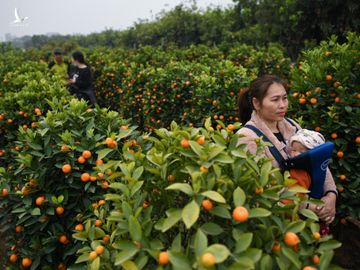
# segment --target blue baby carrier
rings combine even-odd
[[[282,171],[293,169],[299,169],[304,170],[308,172],[311,178],[311,185],[309,189],[309,196],[313,198],[319,199],[323,196],[324,190],[324,184],[326,176],[326,170],[330,161],[331,155],[334,148],[334,144],[330,142],[326,142],[295,157],[284,159],[278,149],[274,146],[269,146],[269,150],[273,156],[279,164]],[[253,131],[266,142],[271,142],[259,129],[251,125],[244,125]],[[295,126],[290,120],[286,119],[290,123]]]

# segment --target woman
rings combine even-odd
[[[84,56],[81,52],[77,51],[72,54],[72,63],[76,68],[75,72],[72,74],[72,78],[67,82],[73,88],[75,93],[79,99],[83,98],[88,101],[94,106],[96,103],[96,99],[93,87],[92,80],[92,73],[90,68],[85,61]]]
[[[258,133],[254,131],[253,127],[266,136],[275,147],[283,158],[287,160],[288,156],[286,150],[287,143],[292,135],[301,127],[292,120],[285,118],[288,108],[288,102],[286,86],[279,77],[269,75],[265,75],[252,81],[249,89],[240,93],[238,101],[238,108],[242,125],[248,125],[248,127],[242,127],[237,133],[243,135],[239,140],[239,144],[246,144],[248,150],[255,155],[257,146],[255,140],[259,137]],[[324,185],[324,194],[322,198],[324,205],[316,207],[315,211],[319,218],[329,224],[335,219],[336,203],[337,192],[334,180],[328,168]],[[267,146],[264,154],[268,157],[274,158],[273,165],[277,167],[281,167],[273,151]]]

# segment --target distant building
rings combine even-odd
[[[45,35],[49,37],[54,36],[58,36],[61,34],[57,32],[47,32]]]
[[[6,33],[5,36],[5,42],[11,42],[17,37],[15,36],[14,36],[10,33]]]

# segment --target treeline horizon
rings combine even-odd
[[[219,7],[209,8],[203,11],[198,9],[195,2],[190,8],[181,4],[169,11],[158,14],[154,21],[140,20],[131,27],[125,30],[118,30],[108,29],[101,32],[84,35],[57,35],[53,36],[39,35],[27,36],[16,39],[13,43],[14,47],[29,48],[39,48],[60,46],[69,51],[79,46],[86,48],[98,46],[110,47],[137,48],[148,45],[166,48],[171,46],[184,47],[202,44],[209,46],[215,46],[224,51],[239,43],[257,46],[266,46],[270,43],[279,43],[284,47],[291,59],[295,60],[302,49],[316,45],[322,40],[328,39],[331,35],[336,35],[340,42],[345,41],[347,31],[360,33],[360,2],[351,0],[338,1],[334,0],[325,1],[319,0],[233,0],[234,6],[223,9]]]

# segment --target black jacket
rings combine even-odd
[[[74,73],[73,78],[75,78],[75,84],[74,84],[78,90],[78,91],[82,92],[93,91],[93,79],[91,70],[89,66],[84,67],[86,68],[77,68]]]

